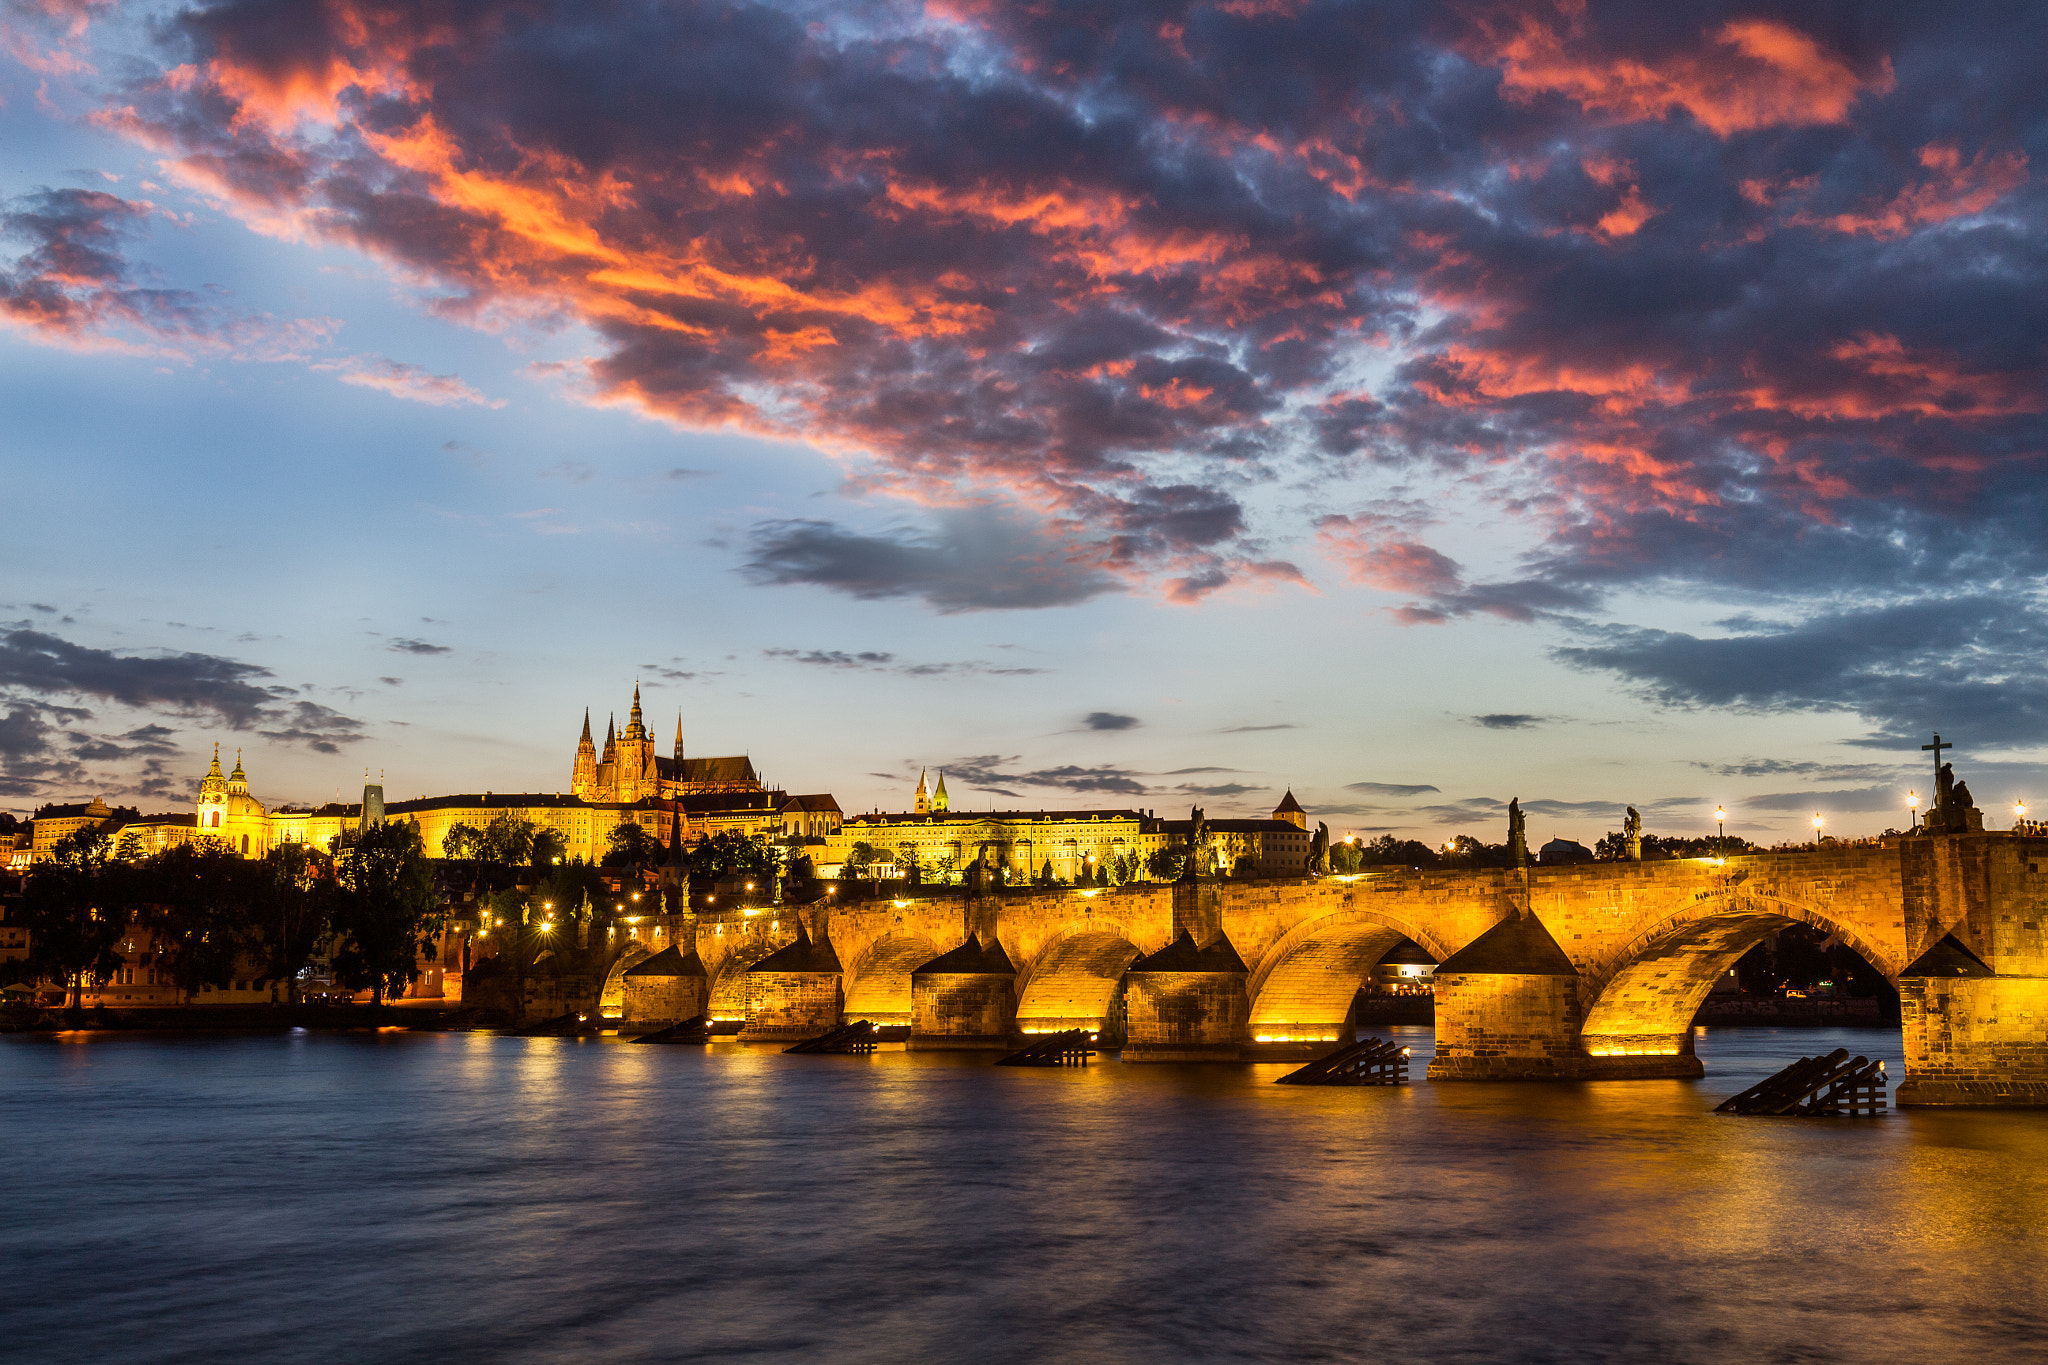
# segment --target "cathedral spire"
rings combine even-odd
[[[931,807],[927,779],[927,772],[921,769],[919,781],[914,796],[914,813],[920,814],[929,813]]]
[[[636,681],[627,726],[621,737],[626,740],[637,741],[648,737],[645,730],[639,685]]]
[[[936,787],[932,795],[932,809],[937,812],[945,812],[949,810],[949,798],[947,794],[944,781],[943,770],[940,770]]]
[[[593,745],[590,725],[589,710],[587,706],[580,739],[580,745]]]
[[[678,768],[677,775],[678,781],[682,778],[681,766],[684,759],[684,743],[682,715],[679,709],[677,720],[674,747],[674,758]]]
[[[219,744],[216,742],[208,776],[209,778],[218,779],[222,777],[222,772],[219,760]]]

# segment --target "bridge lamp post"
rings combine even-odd
[[[1812,822],[1816,843],[1820,841],[1825,820],[1821,813],[1817,812],[1812,816]]]
[[[2024,823],[2027,808],[2024,799],[2015,801],[2013,807],[2015,822],[2015,829]]]
[[[1714,814],[1717,823],[1719,851],[1724,858],[1726,853],[1725,834],[1725,826],[1726,812],[1724,807],[1717,805]]]
[[[1917,791],[1909,789],[1907,800],[1907,804],[1909,808],[1909,829],[1917,832],[1917,807],[1919,803]]]

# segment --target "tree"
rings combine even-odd
[[[608,867],[639,867],[650,866],[657,862],[662,851],[658,843],[644,826],[635,821],[616,825],[607,836],[607,849],[601,864]]]
[[[1177,848],[1162,848],[1151,853],[1146,861],[1146,870],[1154,881],[1171,882],[1177,880],[1181,874],[1185,860],[1186,850]]]
[[[288,1004],[298,1004],[298,978],[329,938],[341,895],[330,859],[303,844],[285,844],[272,849],[260,866],[249,905],[249,937],[252,952],[261,960],[266,977],[286,983]]]
[[[120,869],[108,866],[112,841],[103,830],[88,825],[56,843],[50,858],[34,866],[14,920],[29,931],[29,955],[16,967],[31,977],[55,980],[70,991],[72,1008],[80,1006],[86,977],[104,978],[120,968],[123,960],[114,946],[128,930],[129,909]]]
[[[530,865],[533,861],[537,827],[532,822],[506,812],[495,815],[481,833],[477,855],[481,860],[507,868]]]
[[[170,978],[188,1000],[207,985],[231,981],[249,934],[249,902],[260,865],[249,863],[217,842],[172,846],[148,860],[137,870],[140,921],[150,930],[160,972]]]
[[[1332,870],[1339,875],[1349,875],[1357,873],[1362,864],[1362,851],[1359,845],[1347,840],[1334,844],[1329,851]]]
[[[873,844],[866,841],[856,841],[850,848],[842,866],[841,877],[845,880],[859,879],[867,876],[869,867],[885,858],[882,851]]]
[[[417,824],[407,821],[390,821],[367,828],[337,865],[344,892],[336,909],[337,951],[334,963],[348,985],[371,988],[376,1005],[417,978],[418,957],[433,950],[446,917],[439,905]]]
[[[476,861],[482,858],[483,831],[466,822],[457,822],[449,827],[443,837],[442,850],[444,858],[462,861]]]

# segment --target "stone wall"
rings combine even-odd
[[[1015,1028],[1014,976],[1003,974],[917,974],[912,977],[912,1031],[908,1046],[914,1050],[1008,1045]]]
[[[1245,1040],[1249,1010],[1243,974],[1219,972],[1170,972],[1132,971],[1124,978],[1128,1028],[1121,1059],[1130,1062],[1237,1060]]]
[[[738,1041],[798,1041],[825,1033],[841,1024],[844,1004],[840,973],[751,971],[746,974],[746,1024]]]

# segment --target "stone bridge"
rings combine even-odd
[[[631,1023],[698,1012],[745,1022],[743,1041],[806,1038],[850,1017],[911,1025],[911,1047],[1000,1046],[1020,1035],[1075,1027],[1122,1032],[1124,1061],[1216,1060],[1321,1053],[1343,1035],[1354,995],[1381,957],[1406,936],[1437,958],[1435,1080],[1699,1077],[1689,1024],[1717,978],[1765,934],[1798,922],[1817,927],[1859,952],[1901,990],[1907,1065],[1895,1095],[1901,1104],[2048,1104],[2047,839],[1979,833],[1730,858],[1478,871],[1383,870],[1352,876],[958,893],[677,917],[667,933],[673,952],[630,954],[610,988]]]

